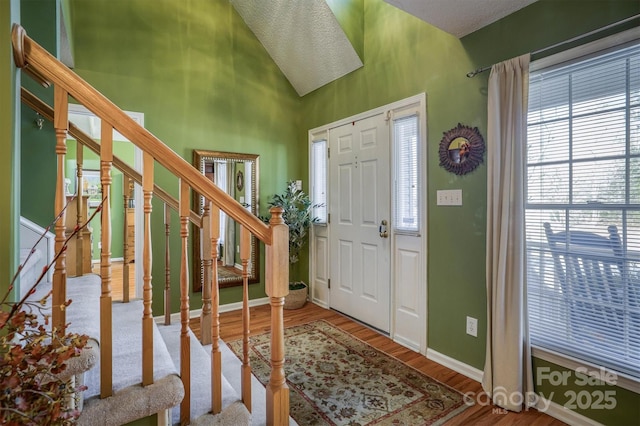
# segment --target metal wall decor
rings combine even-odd
[[[449,171],[458,175],[463,175],[472,171],[482,162],[485,149],[484,140],[477,127],[473,128],[458,123],[457,127],[445,132],[439,147],[440,165]]]

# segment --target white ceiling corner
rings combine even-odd
[[[244,0],[229,0],[236,10],[261,43],[300,96],[304,95],[363,66],[363,64],[325,0],[274,0],[266,1]]]
[[[442,30],[460,38],[494,22],[535,2],[536,0],[383,0],[386,2]]]

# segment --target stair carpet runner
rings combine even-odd
[[[78,425],[121,425],[172,408],[171,424],[179,424],[179,405],[184,395],[184,387],[179,377],[180,323],[168,326],[154,324],[154,384],[142,387],[142,321],[143,305],[141,300],[135,300],[128,303],[114,302],[112,306],[113,329],[113,396],[100,399],[99,320],[99,302],[101,291],[101,278],[94,274],[88,274],[80,277],[67,278],[67,298],[73,301],[66,311],[67,331],[87,335],[91,338],[79,357],[73,358],[68,366],[68,370],[75,378],[76,384],[84,384],[88,389],[76,397],[76,407],[82,412],[78,420]],[[263,411],[252,415],[240,400],[240,387],[234,388],[223,375],[223,397],[222,412],[215,416],[209,413],[211,404],[211,368],[210,345],[206,351],[190,331],[191,347],[191,425],[237,425],[264,424],[264,391],[254,377],[253,388],[263,399],[255,407]],[[51,290],[51,283],[41,283],[30,299],[37,302]],[[222,342],[223,359],[240,362]]]

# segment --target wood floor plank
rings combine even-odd
[[[322,319],[366,342],[377,349],[397,358],[427,375],[463,393],[470,392],[480,393],[482,389],[480,383],[466,377],[396,343],[387,337],[337,312],[325,309],[309,302],[300,310],[285,310],[284,319],[285,327],[295,326]],[[493,406],[476,404],[447,422],[446,426],[461,425],[499,425],[503,426],[514,425],[560,426],[564,423],[534,409],[521,413],[504,412]],[[226,341],[242,339],[242,325],[241,310],[220,314],[221,338]],[[261,334],[270,331],[270,309],[269,305],[250,308],[251,335]],[[191,328],[198,337],[200,332],[199,318],[195,318],[191,320]]]

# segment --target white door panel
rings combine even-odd
[[[314,143],[321,141],[330,149],[330,158],[319,167],[312,168],[323,172],[317,175],[311,174],[311,182],[326,182],[325,192],[319,194],[330,215],[327,225],[314,225],[311,264],[313,275],[313,302],[336,309],[386,332],[397,342],[422,353],[426,353],[427,331],[426,246],[426,171],[426,95],[422,94],[356,115],[309,131],[310,153],[318,150]],[[417,217],[408,217],[406,211],[398,212],[398,206],[403,205],[407,184],[415,185],[407,180],[403,161],[412,161],[418,167],[418,181],[416,185],[418,196]],[[379,230],[382,220],[387,220],[388,238],[381,238]],[[407,151],[407,146],[417,140],[417,151]],[[416,229],[404,229],[404,223],[418,224]],[[412,117],[417,119],[417,136],[413,131],[416,121],[404,120]],[[395,206],[397,217],[391,217],[390,206]]]
[[[331,277],[331,307],[386,332],[390,332],[390,239],[380,237],[379,228],[381,221],[390,219],[389,130],[383,116],[379,115],[332,129],[329,134],[330,160],[330,217],[338,219],[331,223],[332,230],[330,239]]]

